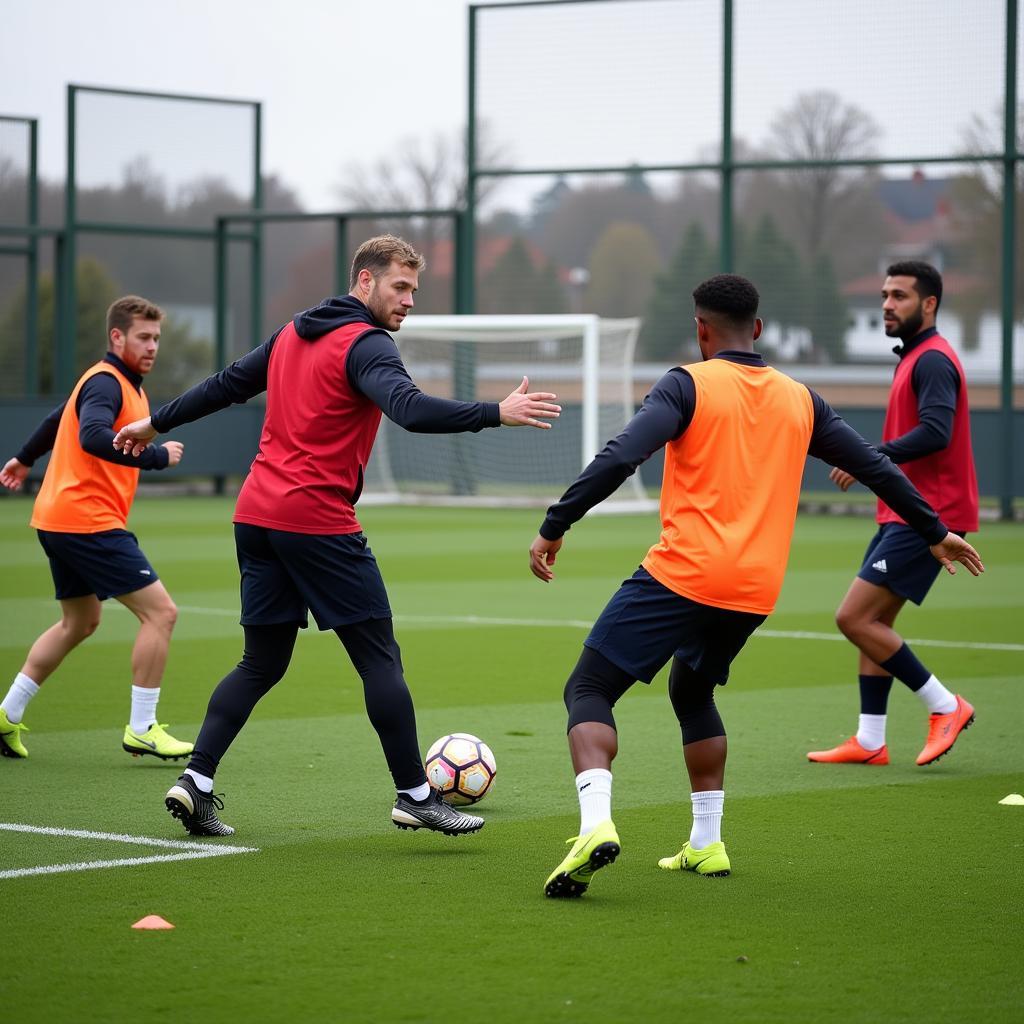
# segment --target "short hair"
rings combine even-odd
[[[718,314],[736,327],[743,327],[753,323],[757,313],[759,302],[759,293],[753,284],[744,277],[733,274],[720,274],[706,280],[697,286],[692,295],[697,308]]]
[[[136,317],[146,320],[162,321],[165,316],[164,311],[154,303],[142,297],[135,295],[128,295],[115,300],[108,309],[106,317],[108,343],[111,331],[117,329],[126,334],[130,329]]]
[[[351,266],[349,288],[355,288],[360,270],[367,269],[376,280],[389,268],[392,262],[397,262],[418,272],[424,270],[426,263],[425,258],[403,239],[394,235],[384,234],[369,239],[360,245],[355,254]]]
[[[915,279],[914,288],[921,299],[932,297],[936,297],[936,313],[941,303],[943,288],[942,276],[936,268],[927,262],[914,260],[893,262],[886,270],[886,276],[907,276]]]

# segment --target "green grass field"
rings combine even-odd
[[[479,836],[454,838],[392,828],[390,779],[362,706],[361,686],[333,634],[302,633],[288,677],[260,704],[217,775],[236,844],[259,852],[0,879],[2,1015],[6,1021],[428,1021],[641,1021],[816,1022],[1021,1021],[1023,999],[1024,808],[998,804],[1009,793],[1023,791],[1024,526],[988,523],[975,538],[989,572],[940,578],[923,609],[909,608],[899,624],[928,667],[976,705],[978,722],[947,758],[924,770],[913,765],[927,728],[921,704],[897,684],[890,704],[888,768],[810,766],[804,752],[845,739],[857,726],[856,664],[831,621],[873,528],[867,518],[800,518],[779,610],[747,645],[718,701],[731,738],[724,833],[735,870],[727,880],[661,872],[656,858],[677,852],[690,829],[688,792],[664,675],[621,701],[613,809],[624,852],[579,901],[546,901],[541,887],[579,823],[560,695],[588,625],[657,535],[654,517],[592,518],[572,530],[548,587],[529,576],[526,553],[541,518],[537,512],[366,509],[361,516],[388,585],[424,748],[445,731],[472,731],[492,745],[499,765],[495,789],[479,807],[489,823]],[[109,601],[102,626],[45,686],[29,709],[28,761],[0,760],[0,822],[174,840],[189,839],[163,809],[162,796],[180,768],[131,758],[119,749],[127,714],[132,616]],[[238,660],[237,579],[227,500],[144,498],[138,501],[132,525],[181,610],[159,711],[179,736],[194,736],[213,685]],[[33,638],[55,618],[44,554],[27,526],[27,500],[0,501],[0,686],[5,690]],[[0,833],[0,872],[48,865],[177,855],[180,849],[3,829]],[[137,932],[129,925],[151,913],[175,923],[173,932]]]

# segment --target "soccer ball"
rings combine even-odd
[[[477,737],[467,733],[455,733],[441,737],[428,749],[425,766],[428,780],[433,789],[439,790],[445,802],[455,805],[464,805],[476,803],[483,798],[490,788],[496,774],[496,762],[491,749]]]

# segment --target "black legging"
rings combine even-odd
[[[598,722],[616,728],[613,712],[616,703],[634,683],[632,675],[621,669],[595,650],[585,647],[565,686],[563,697],[568,713],[568,732],[576,725],[586,722]],[[669,696],[680,725],[684,745],[704,739],[725,735],[725,730],[714,700],[715,684],[693,670],[679,658],[673,658],[669,681]]]
[[[683,745],[715,737],[727,735],[714,699],[716,684],[695,672],[684,662],[674,657],[669,679],[669,695],[680,726]]]
[[[377,733],[397,789],[413,789],[426,781],[417,741],[414,707],[403,674],[400,650],[394,637],[391,619],[376,619],[339,627],[335,629],[363,683],[365,704],[369,718]],[[215,688],[188,767],[212,778],[223,756],[246,722],[257,703],[283,677],[289,665],[299,627],[297,623],[244,626],[245,646],[242,660]]]

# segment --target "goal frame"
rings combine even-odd
[[[581,470],[591,463],[608,439],[601,436],[601,407],[622,407],[621,427],[625,425],[635,412],[633,363],[641,322],[639,318],[602,318],[595,314],[484,314],[420,315],[413,313],[392,336],[403,357],[417,341],[485,344],[489,341],[544,340],[578,338],[582,341],[580,380],[581,406]],[[454,506],[492,503],[463,496],[441,499],[401,492],[391,476],[385,431],[380,431],[375,446],[374,456],[381,459],[380,470],[384,485],[383,492],[365,494],[360,500],[375,504],[440,503]],[[616,496],[608,499],[597,508],[605,512],[648,511],[657,505],[647,496],[638,471],[626,481]],[[624,339],[622,352],[613,366],[601,367],[602,328],[622,332]],[[479,336],[471,340],[461,336],[472,331]],[[557,391],[557,382],[552,382],[550,390]],[[607,400],[611,380],[612,399]]]

